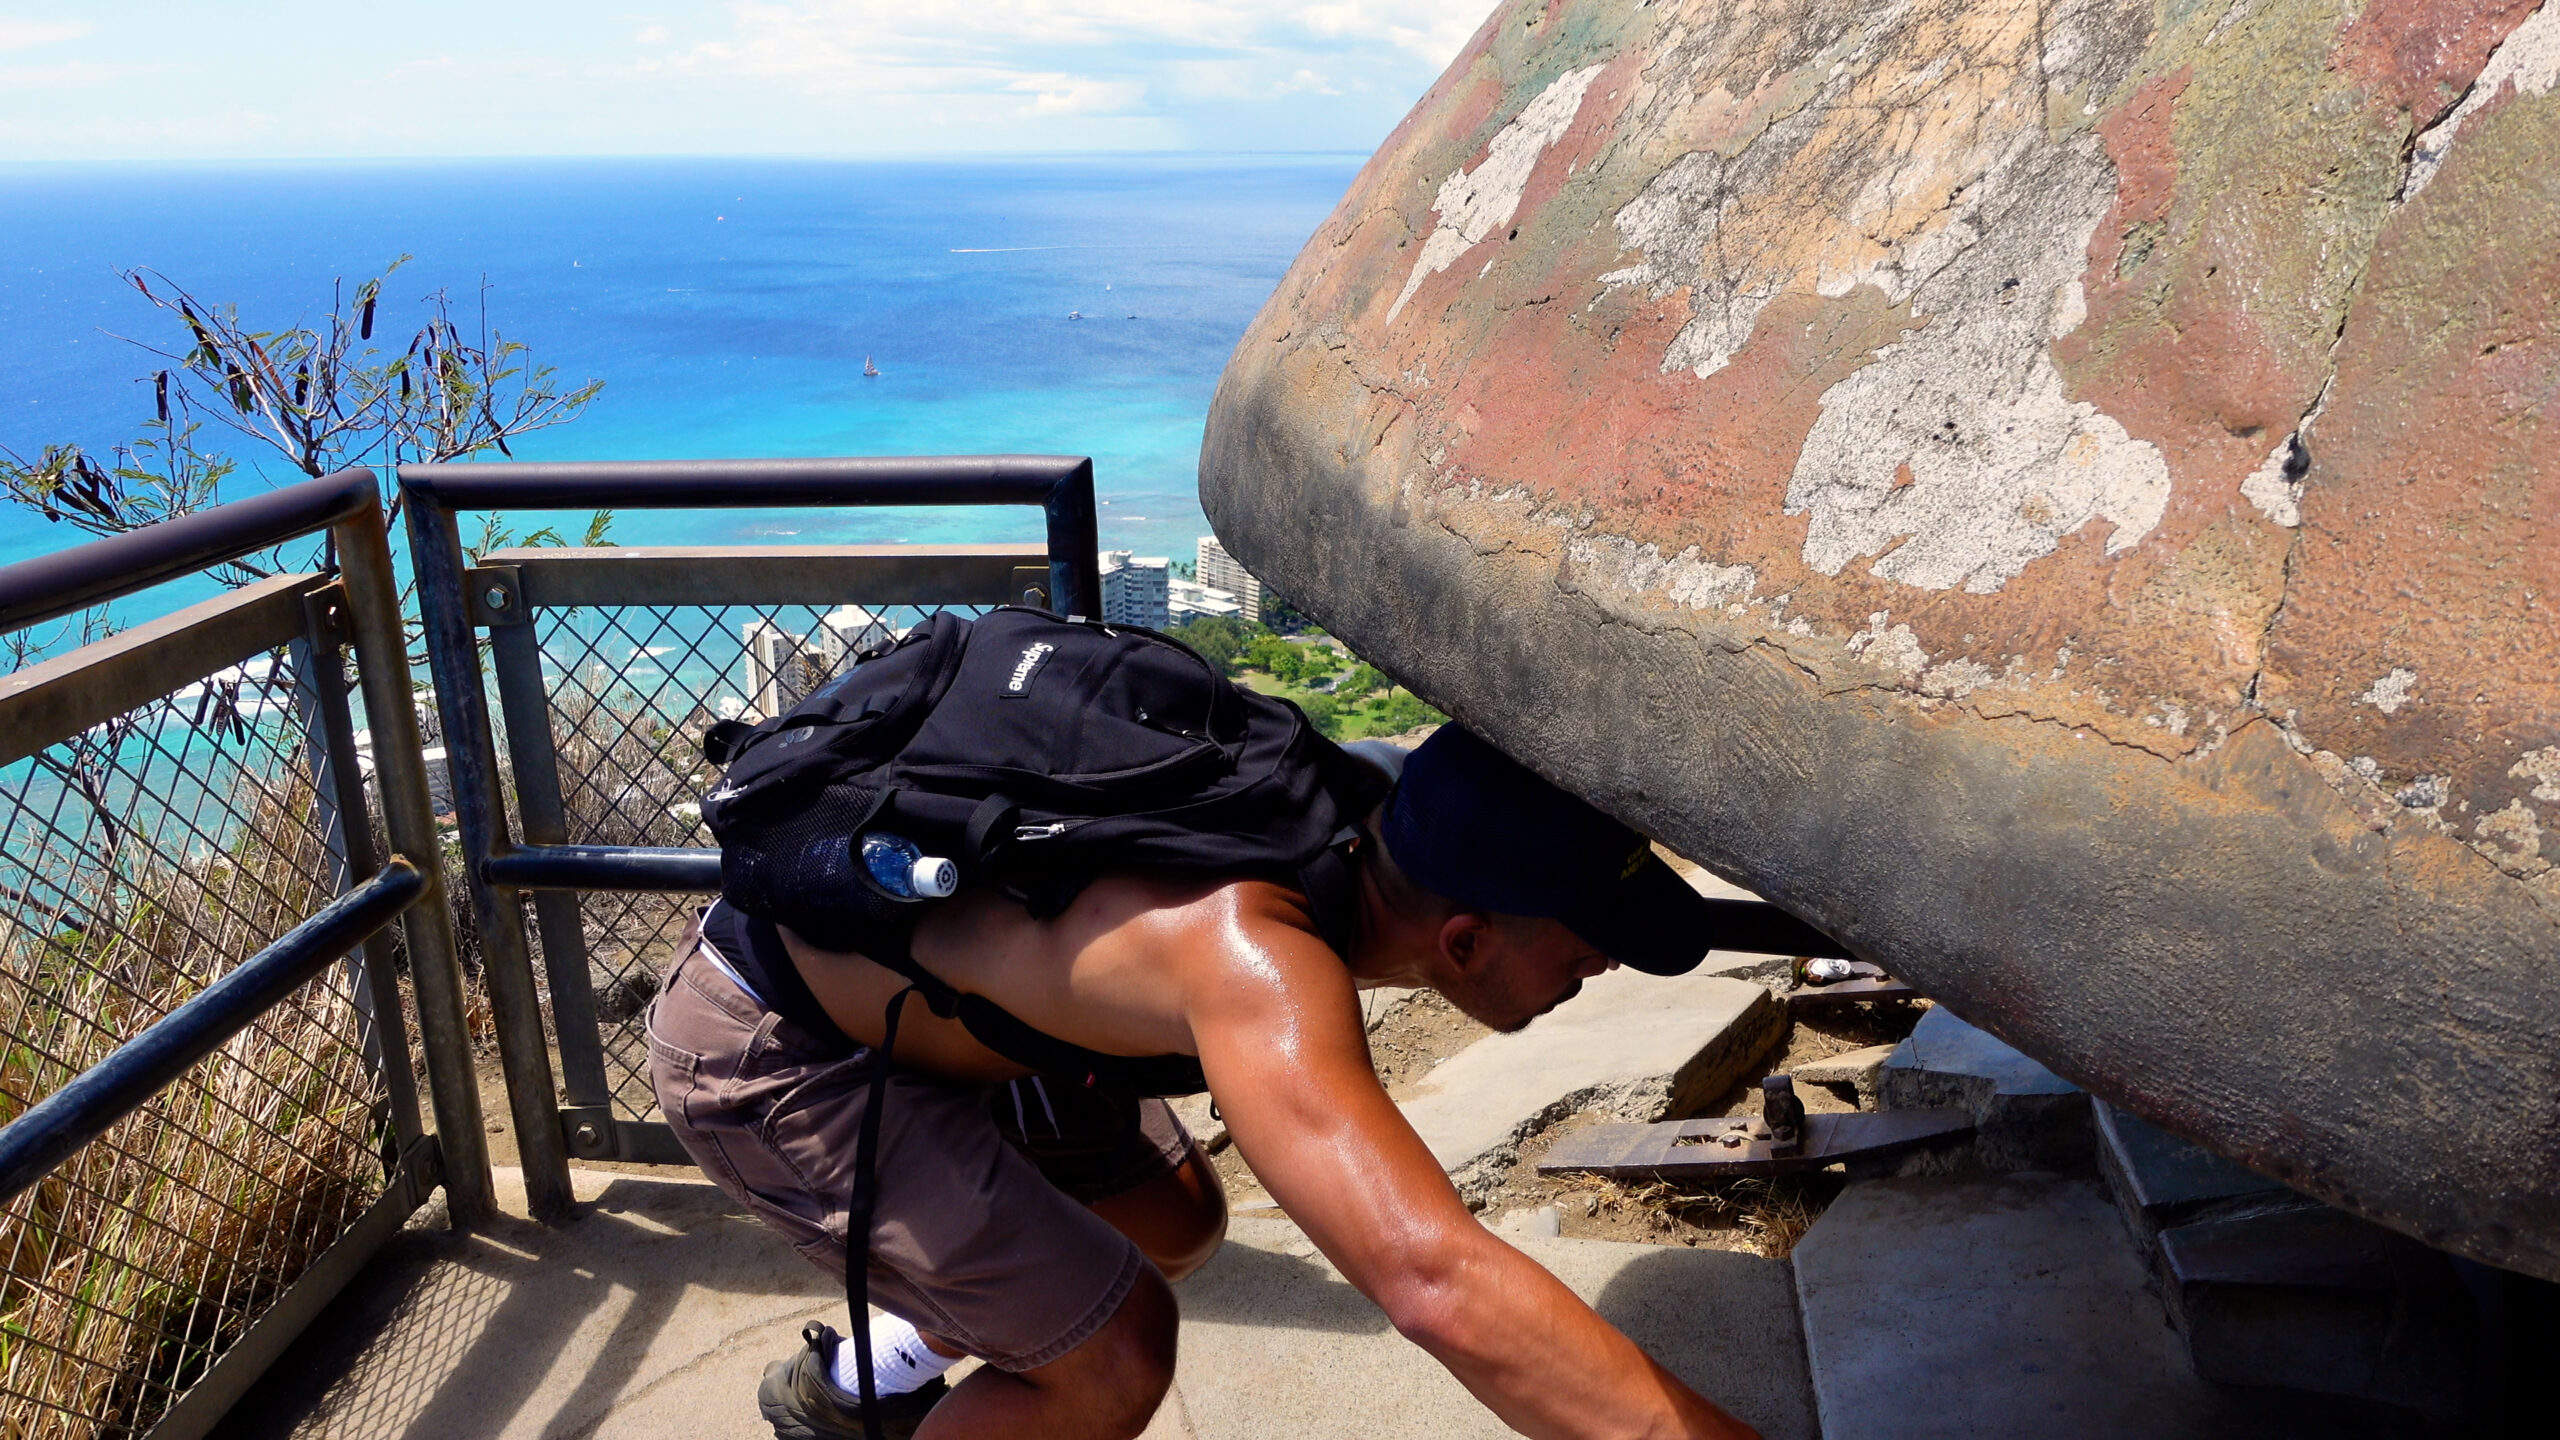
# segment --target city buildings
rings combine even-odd
[[[1272,597],[1258,580],[1228,553],[1214,536],[1201,536],[1197,545],[1196,580],[1200,586],[1230,595],[1238,602],[1243,617],[1259,622],[1269,619]]]
[[[824,614],[805,636],[763,618],[749,623],[743,633],[750,705],[759,717],[780,716],[848,665],[862,651],[897,637],[883,617],[861,606],[845,605]]]
[[[1222,589],[1202,585],[1195,580],[1174,578],[1169,581],[1168,613],[1172,623],[1203,616],[1238,617],[1244,612],[1238,597]]]
[[[1136,557],[1129,550],[1100,551],[1103,619],[1108,623],[1162,629],[1171,623],[1169,604],[1171,582],[1169,557]]]

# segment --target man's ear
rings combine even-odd
[[[1489,954],[1492,923],[1488,917],[1480,913],[1461,911],[1450,916],[1442,923],[1437,936],[1439,948],[1444,958],[1461,973],[1473,973]]]

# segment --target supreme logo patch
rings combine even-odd
[[[1021,698],[1027,694],[1031,684],[1057,647],[1045,642],[1038,642],[1025,647],[1011,671],[999,698]]]

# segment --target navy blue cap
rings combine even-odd
[[[1471,908],[1493,913],[1556,919],[1611,960],[1646,973],[1674,976],[1696,968],[1711,946],[1715,909],[1663,862],[1639,833],[1532,772],[1459,725],[1448,723],[1410,754],[1386,809],[1380,836],[1397,866],[1417,884]]]

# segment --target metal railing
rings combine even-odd
[[[395,584],[374,475],[356,469],[0,570],[0,632],[15,632],[326,529],[338,572],[276,575],[0,678],[0,1132],[0,1434],[181,1437],[202,1434],[439,1183],[460,1223],[491,1214],[491,1180],[468,1053],[461,976],[442,891]],[[424,1127],[410,1054],[411,1010],[426,1053],[436,1130]],[[371,730],[370,757],[359,746],[345,667],[352,648]],[[375,792],[391,854],[377,842]],[[400,947],[383,927],[404,916]]]
[[[713,779],[698,742],[713,719],[776,714],[871,645],[931,611],[1024,603],[1089,615],[1101,613],[1091,462],[1051,456],[910,459],[411,466],[400,477],[470,890],[531,1209],[546,1220],[571,1213],[569,1157],[690,1164],[654,1110],[641,1017],[658,975],[703,895],[719,888],[718,856],[699,820],[699,795]],[[1044,547],[796,546],[504,550],[467,562],[456,516],[474,510],[889,506],[894,505],[1035,505],[1045,514]]]

